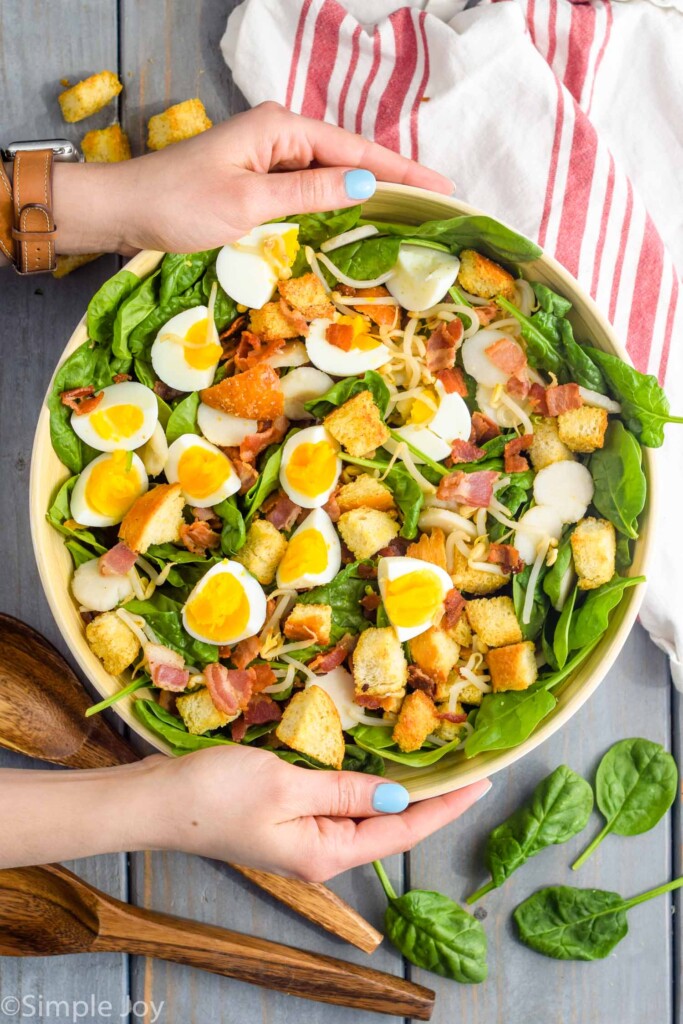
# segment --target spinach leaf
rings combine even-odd
[[[114,356],[120,359],[130,359],[131,353],[128,344],[128,339],[133,329],[147,317],[157,307],[157,298],[156,294],[158,270],[142,282],[119,306],[113,325],[112,351]]]
[[[358,222],[362,209],[361,205],[322,213],[302,214],[287,218],[299,225],[298,239],[301,246],[308,245],[317,250],[323,241],[354,228]]]
[[[480,922],[445,895],[427,890],[412,890],[398,897],[380,862],[376,860],[373,865],[389,902],[384,921],[386,934],[394,946],[414,965],[464,984],[480,983],[487,977],[487,942],[484,930]]]
[[[67,468],[73,473],[77,474],[99,453],[79,439],[71,427],[72,410],[62,403],[60,396],[63,391],[85,386],[92,385],[98,390],[113,383],[113,372],[106,351],[87,340],[67,359],[57,371],[47,403],[50,413],[50,432],[52,444],[56,454]]]
[[[332,616],[331,641],[336,644],[345,634],[358,634],[370,626],[370,622],[364,617],[360,602],[366,591],[368,580],[361,577],[358,571],[359,563],[355,562],[348,565],[329,583],[298,595],[298,603],[326,604],[332,607]]]
[[[552,607],[559,611],[563,593],[563,585],[567,573],[572,572],[571,530],[562,537],[558,548],[558,552],[556,560],[546,573],[543,580],[543,590],[550,600]]]
[[[621,414],[628,428],[642,444],[648,447],[660,447],[664,440],[664,424],[669,423],[683,423],[683,417],[670,415],[670,409],[668,399],[654,376],[641,373],[615,356],[597,349],[585,347],[585,350],[602,371],[611,393],[621,403]]]
[[[274,447],[270,455],[266,449],[266,458],[258,479],[246,494],[244,500],[244,504],[246,513],[244,519],[246,527],[248,528],[255,514],[267,498],[279,486],[279,475],[282,458],[283,444]]]
[[[607,390],[605,379],[599,367],[595,364],[586,351],[574,338],[571,323],[565,319],[560,319],[557,324],[560,338],[560,346],[567,369],[561,374],[561,383],[573,382],[585,388],[604,394]]]
[[[385,417],[390,398],[390,392],[381,375],[374,371],[367,371],[362,378],[350,377],[344,378],[336,383],[330,390],[320,397],[304,403],[304,409],[320,420],[335,408],[343,405],[346,401],[365,390],[369,390],[382,415]]]
[[[173,443],[177,438],[184,434],[201,434],[197,422],[197,414],[200,401],[199,392],[192,392],[179,402],[173,410],[166,426],[166,436],[169,444]]]
[[[389,271],[394,267],[397,261],[401,242],[399,238],[379,235],[353,242],[334,250],[329,257],[334,266],[342,273],[353,279],[360,280],[372,280]],[[327,279],[335,280],[334,274],[325,267]]]
[[[616,568],[618,572],[625,572],[631,566],[633,559],[633,545],[629,538],[623,535],[618,535],[616,545]]]
[[[246,530],[244,520],[233,495],[213,507],[213,511],[224,521],[221,533],[221,551],[229,558],[242,548],[246,540]]]
[[[554,696],[545,689],[530,689],[523,691],[509,691],[497,694],[491,693],[484,696],[477,715],[474,730],[464,743],[465,757],[470,758],[489,750],[508,749],[524,741],[536,727],[553,709],[557,702]]]
[[[47,519],[54,528],[63,535],[76,540],[82,546],[84,545],[91,549],[89,559],[104,553],[108,549],[101,544],[90,530],[83,528],[75,529],[64,524],[72,518],[70,508],[71,495],[79,476],[72,476],[60,487],[47,513]]]
[[[670,808],[677,794],[678,774],[674,759],[660,744],[641,738],[632,738],[615,743],[602,758],[596,774],[596,795],[598,807],[606,820],[606,825],[572,866],[575,871],[583,864],[607,835],[612,832],[624,836],[638,835],[653,828]]]
[[[190,664],[204,665],[218,660],[218,647],[193,638],[183,629],[181,616],[182,604],[156,591],[152,597],[146,600],[132,600],[126,604],[126,610],[132,614],[139,615],[145,619],[162,642],[173,650],[183,655]]]
[[[628,931],[626,912],[634,906],[681,887],[683,883],[682,877],[628,900],[613,892],[594,889],[583,890],[565,886],[551,887],[538,891],[518,906],[513,915],[523,943],[543,955],[557,959],[590,961],[605,958],[626,935]]]
[[[541,309],[547,313],[551,313],[558,317],[565,317],[572,305],[570,301],[539,282],[531,282],[532,288]]]
[[[492,259],[514,264],[538,259],[543,251],[533,242],[492,218],[481,215],[462,215],[445,219],[428,221],[416,226],[361,219],[360,223],[372,223],[383,233],[438,241],[448,246],[451,251],[457,253],[464,248],[473,248],[486,254]]]
[[[396,462],[386,477],[384,481],[392,491],[395,503],[401,513],[402,521],[400,536],[412,540],[417,534],[419,516],[423,506],[424,496],[420,487],[410,474],[402,462]]]
[[[495,301],[497,305],[515,317],[521,325],[521,334],[526,343],[526,354],[530,365],[554,373],[558,376],[562,373],[563,361],[555,341],[545,325],[545,321],[531,318],[526,316],[510,302],[502,296],[497,296]]]
[[[218,248],[195,253],[167,253],[162,260],[160,272],[161,276],[159,299],[160,304],[165,305],[175,296],[186,291],[194,285],[218,255]]]
[[[176,314],[185,310],[204,304],[204,296],[201,290],[201,282],[186,292],[172,297],[165,305],[158,305],[139,323],[132,330],[128,339],[128,345],[131,353],[135,356],[146,355],[148,350],[161,328]]]
[[[225,330],[238,315],[237,307],[234,301],[224,290],[217,279],[215,262],[208,269],[201,281],[201,287],[204,299],[208,304],[213,284],[217,284],[216,300],[214,306],[214,322],[219,333]]]
[[[596,641],[607,629],[610,611],[619,604],[626,589],[645,581],[645,576],[629,577],[620,577],[615,575],[610,581],[590,592],[583,603],[573,616],[570,624],[568,641],[570,652],[585,647]]]
[[[220,745],[235,745],[232,740],[219,734],[207,735],[195,735],[188,732],[182,720],[166,711],[154,700],[145,699],[138,699],[133,704],[133,711],[144,725],[171,745],[174,755],[179,756],[192,751]]]
[[[487,893],[503,884],[517,868],[549,846],[565,843],[583,830],[589,819],[593,806],[593,793],[589,783],[567,766],[561,765],[537,785],[529,801],[493,830],[488,839],[484,858],[493,879],[466,899],[469,906]]]
[[[547,568],[543,566],[536,581],[530,619],[527,624],[522,621],[523,610],[532,569],[532,565],[527,565],[523,571],[513,576],[512,587],[512,594],[515,612],[524,640],[533,640],[541,633],[549,607],[549,600],[543,588],[543,584]]]
[[[83,546],[80,542],[74,539],[66,539],[65,546],[71,555],[74,565],[74,569],[95,557],[92,550]]]
[[[115,315],[120,303],[140,284],[140,278],[128,270],[122,269],[111,278],[105,281],[89,302],[86,317],[86,323],[89,338],[100,343],[106,343],[111,337]]]
[[[345,754],[341,770],[352,771],[381,776],[385,776],[385,767],[383,759],[380,755],[367,751],[353,744],[346,744],[345,749]]]
[[[448,754],[454,752],[460,743],[460,739],[456,738],[449,743],[438,747],[426,746],[417,751],[406,753],[400,750],[392,738],[392,731],[390,727],[359,725],[350,730],[355,743],[364,750],[374,753],[390,761],[415,767],[426,767],[435,763]]]
[[[553,650],[555,665],[557,669],[563,668],[566,663],[569,653],[569,632],[573,613],[579,587],[574,586],[565,602],[554,631]]]
[[[647,493],[647,483],[642,467],[642,450],[634,435],[627,430],[619,420],[613,420],[608,427],[603,448],[597,450],[591,455],[588,464],[595,486],[593,503],[602,516],[612,522],[616,530],[628,538],[634,539],[638,538],[638,518],[644,507]]]
[[[187,591],[220,559],[192,553],[172,543],[166,543],[159,545],[150,545],[144,556],[162,571],[170,561],[175,564],[168,574],[166,581],[170,586]]]
[[[547,674],[539,676],[531,689],[532,692],[543,689],[548,690],[554,689],[557,685],[570,675],[589,655],[597,644],[599,637],[590,644],[582,648],[571,658],[566,663],[563,668],[555,669],[551,672]]]

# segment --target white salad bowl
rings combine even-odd
[[[562,727],[591,696],[616,660],[635,621],[644,595],[644,583],[628,588],[612,614],[607,631],[579,668],[553,691],[558,700],[555,708],[525,741],[510,749],[486,752],[467,761],[462,754],[449,755],[429,767],[417,768],[386,762],[388,776],[404,784],[415,801],[457,789],[482,779],[518,761]],[[50,526],[45,517],[53,494],[69,474],[50,445],[49,412],[44,404],[39,417],[33,446],[30,481],[30,521],[34,550],[45,595],[62,636],[78,664],[103,699],[116,693],[122,682],[107,673],[86,642],[81,617],[68,589],[73,567],[61,535]],[[551,257],[545,256],[523,265],[523,274],[552,288],[573,302],[570,316],[577,336],[629,363],[629,357],[603,314],[574,278]],[[460,201],[408,186],[383,184],[364,207],[368,217],[415,224],[428,220],[463,214],[474,215],[483,213]],[[648,484],[648,499],[640,521],[641,527],[630,575],[646,574],[652,545],[652,526],[657,499],[653,451],[643,448],[643,464]],[[113,708],[131,729],[161,752],[170,753],[170,748],[134,716],[132,696],[119,699]],[[145,276],[157,266],[163,253],[143,250],[126,265],[136,275]],[[60,363],[87,339],[84,314],[65,347]]]

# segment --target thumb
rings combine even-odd
[[[302,815],[326,816],[336,818],[363,818],[385,813],[399,813],[405,810],[409,803],[409,793],[402,785],[386,781],[382,778],[361,773],[348,771],[344,772],[319,772],[314,774],[310,784],[300,791],[302,801],[304,805],[301,809]]]
[[[376,178],[372,172],[361,168],[322,167],[306,170],[255,175],[252,180],[250,197],[256,216],[255,223],[291,214],[322,212],[352,206],[371,197],[376,189]]]

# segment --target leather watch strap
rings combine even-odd
[[[2,159],[0,159],[0,251],[11,263],[15,263],[15,244],[12,236],[13,220],[13,204],[12,187],[3,166]]]
[[[49,149],[30,151],[21,151],[16,154],[13,173],[13,195],[14,213],[12,235],[15,244],[16,268],[22,274],[38,273],[54,270],[56,265],[55,244],[55,226],[52,208],[52,184],[53,152]]]

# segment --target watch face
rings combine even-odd
[[[48,139],[12,142],[6,148],[1,151],[3,160],[10,161],[15,159],[17,152],[26,151],[52,150],[55,160],[59,161],[74,162],[82,161],[82,157],[77,147],[67,139],[56,138],[58,139]]]

